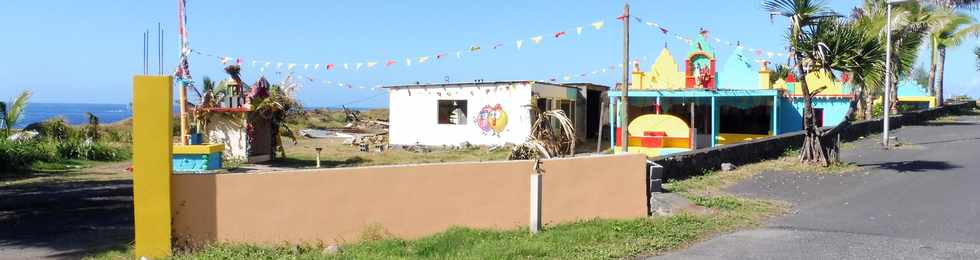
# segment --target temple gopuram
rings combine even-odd
[[[717,67],[718,56],[708,40],[708,31],[702,31],[692,43],[680,66],[666,47],[662,50],[649,71],[642,71],[638,62],[634,63],[628,95],[628,119],[620,116],[622,90],[609,90],[609,115],[611,119],[610,138],[617,152],[622,152],[621,128],[626,127],[629,134],[627,144],[630,152],[640,152],[652,157],[746,141],[801,130],[803,123],[803,97],[800,84],[793,74],[775,81],[770,80],[770,71],[765,61],[755,61],[745,54],[742,47],[737,47],[724,63],[722,69]],[[810,90],[827,87],[812,99],[818,125],[822,127],[835,126],[844,120],[853,97],[846,81],[846,76],[838,77],[844,81],[835,81],[829,72],[807,74],[806,80]]]

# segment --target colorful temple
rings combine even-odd
[[[719,70],[717,66],[717,54],[708,41],[707,32],[703,31],[691,45],[688,53],[680,66],[666,47],[661,51],[650,71],[642,72],[635,62],[628,94],[628,118],[622,118],[620,114],[623,91],[619,90],[609,91],[611,127],[611,142],[615,144],[617,153],[622,151],[621,128],[627,126],[629,151],[643,153],[649,156],[657,156],[734,143],[801,130],[803,103],[801,86],[791,73],[787,78],[771,82],[769,71],[764,61],[759,65],[742,51],[741,47],[737,48]],[[839,81],[834,81],[829,73],[811,73],[805,78],[811,90],[827,87],[812,99],[818,126],[835,126],[844,120],[852,98],[849,87]]]

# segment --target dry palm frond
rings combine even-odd
[[[573,155],[575,150],[575,128],[573,123],[565,114],[562,110],[552,110],[539,114],[532,127],[530,135],[527,141],[517,146],[513,149],[509,159],[514,160],[520,160],[538,158],[549,158]]]

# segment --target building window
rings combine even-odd
[[[570,120],[574,121],[575,115],[575,103],[574,101],[566,100],[559,100],[558,103],[558,109],[562,110],[565,114]]]
[[[467,108],[467,100],[438,100],[438,124],[465,125],[467,120],[466,114]]]

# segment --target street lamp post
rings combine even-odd
[[[882,108],[883,106],[883,128],[882,143],[885,148],[889,148],[890,110],[890,101],[892,81],[891,59],[892,61],[891,52],[892,49],[891,44],[891,36],[892,32],[891,25],[891,10],[893,5],[911,1],[909,0],[888,0],[886,3],[887,7],[886,14],[886,55],[885,88]]]

